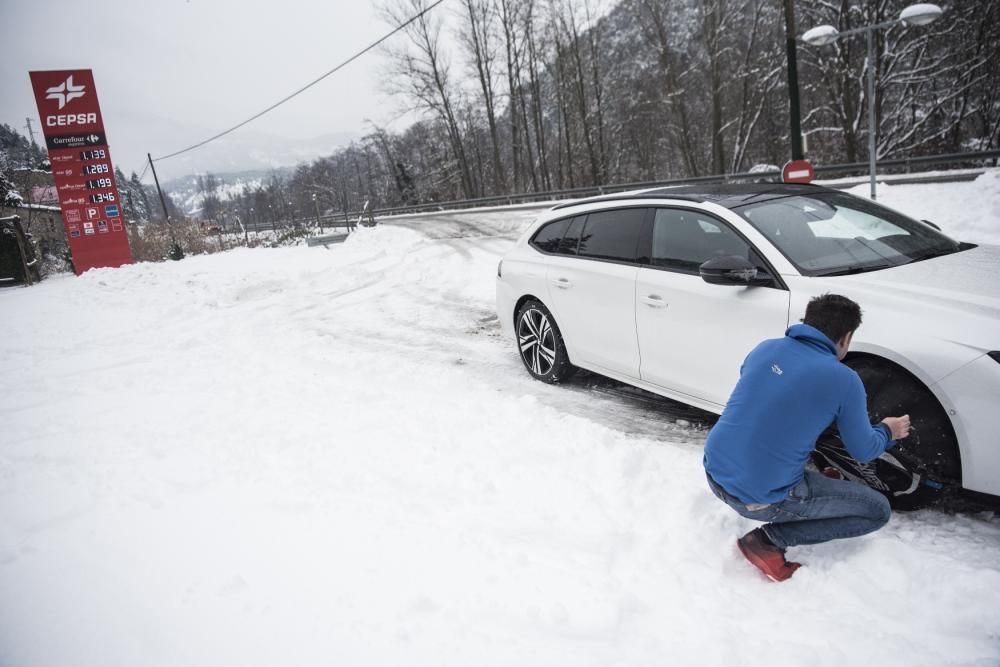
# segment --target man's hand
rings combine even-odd
[[[891,434],[893,440],[900,440],[905,438],[909,435],[910,429],[910,420],[909,415],[904,415],[900,417],[886,417],[881,421],[890,428]]]

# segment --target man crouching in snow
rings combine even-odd
[[[870,462],[910,433],[910,416],[888,417],[874,427],[868,420],[865,389],[857,373],[841,362],[861,321],[861,309],[856,303],[841,295],[827,294],[810,300],[802,323],[789,327],[784,338],[764,341],[749,353],[741,369],[741,376],[717,424],[710,430],[705,447],[704,462],[709,484],[714,494],[742,516],[767,523],[736,541],[743,555],[773,581],[789,579],[800,564],[786,561],[785,550],[789,546],[819,543],[871,533],[886,524],[892,512],[884,495],[864,485],[804,470],[819,434],[835,419],[845,448],[859,462]]]

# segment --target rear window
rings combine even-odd
[[[587,216],[584,215],[574,218],[560,244],[558,252],[562,254],[573,255],[577,254],[581,231]]]
[[[581,234],[578,252],[580,256],[601,259],[632,262],[636,261],[637,246],[646,215],[646,208],[633,208],[598,212],[588,215]]]
[[[543,226],[535,235],[530,243],[543,252],[557,252],[561,241],[571,219],[563,219]]]

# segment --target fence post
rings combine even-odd
[[[324,232],[321,218],[320,213],[318,206],[318,201],[317,197],[314,192],[312,195],[312,200],[314,204],[315,211],[317,223],[321,236]]]

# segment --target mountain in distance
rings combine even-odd
[[[246,187],[252,189],[264,183],[272,173],[288,176],[300,164],[333,154],[336,150],[347,145],[359,135],[353,133],[343,132],[329,133],[312,139],[287,139],[263,133],[238,131],[189,152],[164,160],[157,160],[156,165],[164,190],[187,215],[197,213],[201,206],[201,196],[197,188],[197,176],[211,173],[220,181],[219,198],[226,200]]]
[[[308,139],[290,139],[264,134],[240,135],[236,133],[223,137],[204,146],[161,162],[157,162],[157,171],[164,171],[167,177],[177,177],[182,175],[211,172],[228,173],[258,170],[269,170],[284,167],[291,167],[331,154],[337,149],[347,145],[358,136],[354,133],[339,132]]]
[[[186,175],[210,173],[231,173],[260,170],[264,171],[285,167],[291,167],[329,155],[358,137],[355,133],[338,132],[307,139],[289,139],[260,133],[240,136],[236,133],[223,137],[196,149],[165,160],[157,160],[156,167],[161,179],[182,178]]]
[[[309,138],[290,138],[248,127],[244,127],[201,146],[170,158],[164,157],[205,140],[220,130],[153,114],[121,112],[108,121],[112,149],[116,158],[115,163],[128,174],[132,171],[142,172],[146,165],[146,153],[150,152],[156,162],[156,171],[162,182],[192,174],[229,173],[290,167],[328,155],[361,136],[359,131],[333,131]]]
[[[292,166],[228,172],[211,172],[220,184],[216,194],[223,202],[242,192],[244,188],[251,190],[266,183],[272,173],[284,177],[291,174],[296,167]],[[201,208],[202,196],[198,189],[198,178],[206,172],[202,172],[172,179],[162,183],[164,191],[185,214],[190,215],[197,214]]]

